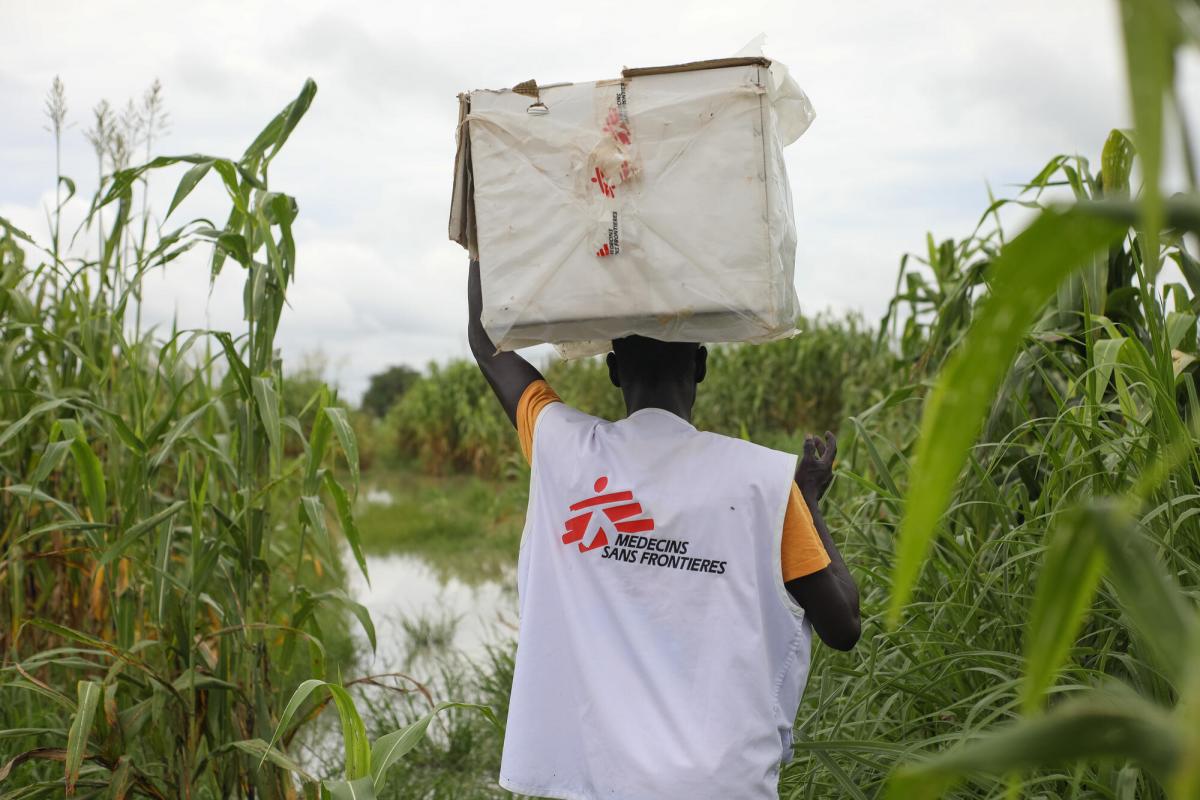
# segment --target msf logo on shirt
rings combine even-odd
[[[567,519],[561,541],[566,545],[577,543],[581,553],[606,546],[610,541],[610,534],[615,539],[615,533],[640,533],[654,530],[654,520],[648,516],[644,516],[641,504],[635,501],[630,490],[605,493],[609,479],[602,475],[594,483],[595,496],[576,502],[569,507],[571,512],[582,512]]]

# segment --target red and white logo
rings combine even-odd
[[[618,95],[617,104],[610,107],[603,125],[603,130],[610,135],[619,143],[626,146],[631,145],[632,141],[624,99],[624,86]]]
[[[566,519],[562,542],[567,545],[577,543],[580,553],[606,546],[617,533],[637,533],[655,530],[654,518],[643,516],[643,507],[635,501],[630,490],[605,493],[608,483],[607,476],[601,476],[593,483],[596,495],[572,504],[569,508],[571,512],[583,512]]]
[[[601,257],[620,254],[620,233],[619,218],[618,211],[611,211],[612,222],[607,231],[607,241],[603,243],[596,252],[596,256]]]
[[[615,198],[615,186],[609,182],[603,170],[598,165],[594,169],[594,173],[590,180],[591,183],[597,184],[597,187],[601,194],[610,198]]]

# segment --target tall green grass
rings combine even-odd
[[[317,93],[311,80],[237,158],[150,155],[163,114],[158,84],[132,113],[116,119],[102,103],[91,132],[101,180],[79,232],[62,230],[63,208],[77,190],[70,178],[60,177],[48,248],[0,217],[0,578],[0,782],[6,799],[52,796],[187,798],[296,797],[295,773],[313,797],[319,790],[286,747],[324,703],[284,706],[293,689],[341,667],[344,617],[356,617],[373,644],[375,633],[368,613],[338,588],[343,542],[365,575],[367,571],[351,509],[359,478],[359,454],[351,420],[322,383],[309,381],[304,400],[292,399],[302,382],[285,383],[274,339],[298,263],[293,231],[298,202],[269,186],[269,169]],[[211,276],[232,268],[244,274],[243,330],[144,330],[141,319],[141,281],[197,246],[211,247]],[[218,226],[203,218],[162,225],[147,204],[151,177],[178,165],[185,167],[167,211],[168,220],[202,180],[219,181],[227,201]],[[57,143],[66,127],[66,94],[56,80],[47,105]],[[94,239],[95,252],[77,257],[67,243]],[[147,162],[130,165],[144,146]]]
[[[1029,249],[1020,242],[1071,212],[1055,210],[982,261],[959,259],[959,275],[942,275],[943,282],[974,285],[965,295],[943,294],[938,302],[906,296],[908,327],[920,327],[909,355],[937,378],[930,397],[922,399],[926,380],[895,385],[887,400],[852,416],[825,516],[846,540],[842,551],[864,590],[864,640],[853,655],[818,649],[798,727],[799,759],[783,772],[782,797],[882,796],[889,776],[900,763],[891,796],[1041,796],[1045,798],[1193,796],[1179,787],[1189,723],[1170,714],[1185,687],[1170,663],[1188,652],[1200,574],[1194,385],[1196,276],[1186,271],[1190,285],[1158,285],[1142,278],[1139,233],[1129,226],[1056,293],[1054,285],[1010,313],[1020,329],[1006,354],[989,351],[999,334],[987,326],[1005,297],[1001,271],[1019,266],[1038,271],[1058,252],[1055,242]],[[915,505],[937,503],[928,489],[930,462],[954,456],[954,437],[967,437],[960,466],[951,470],[928,547],[920,556],[897,621],[889,621],[905,551],[900,527]],[[1090,204],[1126,185],[1130,167],[1095,173],[1082,157],[1052,160],[1021,201],[1032,199],[1046,184],[1079,189]],[[968,395],[973,382],[998,373],[994,381],[973,387],[985,398],[974,416],[937,402],[937,392]],[[982,243],[948,242],[933,253],[984,252]],[[1170,232],[1164,258],[1188,258],[1176,231]],[[1155,351],[1174,354],[1168,374],[1154,369]],[[1104,151],[1128,147],[1126,135],[1115,131]],[[1001,235],[991,223],[976,235],[999,242]],[[938,281],[935,265],[920,267],[931,285]]]
[[[925,406],[900,534],[887,620],[896,630],[937,533],[957,538],[979,530],[954,524],[956,484],[988,463],[976,458],[971,447],[1001,385],[1017,372],[1008,368],[1048,298],[1057,291],[1056,325],[1067,345],[1050,348],[1048,363],[1039,363],[1036,382],[1066,379],[1047,387],[1058,407],[1040,450],[1063,479],[1044,520],[1048,542],[1022,634],[1023,669],[1013,709],[1022,719],[999,732],[897,773],[890,797],[937,797],[972,772],[1005,775],[1011,796],[1030,786],[1029,772],[1100,760],[1123,759],[1130,770],[1111,789],[1124,797],[1138,793],[1137,769],[1146,774],[1146,793],[1186,799],[1200,794],[1200,627],[1194,599],[1200,539],[1194,518],[1200,462],[1195,362],[1200,271],[1186,248],[1186,235],[1200,233],[1200,195],[1189,133],[1181,116],[1173,129],[1184,156],[1189,192],[1165,200],[1159,184],[1170,112],[1178,108],[1173,70],[1177,53],[1200,42],[1194,4],[1167,0],[1139,3],[1126,0],[1121,7],[1136,139],[1115,131],[1104,148],[1100,175],[1053,162],[1042,175],[1064,174],[1076,195],[1076,203],[1043,211],[1026,230],[1002,248],[990,268],[990,288],[958,350],[949,357]],[[1103,583],[1102,598],[1113,610],[1101,629],[1114,644],[1099,670],[1115,679],[1100,689],[1085,681],[1074,698],[1056,703],[1063,688],[1055,673],[1075,663],[1073,642],[1099,632],[1087,613]],[[1128,202],[1130,163],[1136,147],[1144,180],[1136,203]],[[1164,262],[1176,262],[1188,284],[1160,284]],[[1127,315],[1123,324],[1104,316],[1110,304]],[[1057,349],[1077,358],[1074,366],[1052,356]],[[1079,304],[1080,325],[1070,325]]]

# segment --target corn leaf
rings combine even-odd
[[[345,490],[331,473],[326,473],[324,480],[327,489],[334,499],[334,504],[343,532],[360,569],[369,586],[370,580],[366,558],[362,546],[360,533],[355,521],[350,500]]]
[[[239,354],[233,339],[227,332],[213,332],[221,345],[226,357],[226,363],[239,387],[243,397],[248,397],[252,394],[249,371]]]
[[[381,737],[372,745],[370,762],[371,768],[371,777],[376,791],[382,787],[386,771],[420,742],[433,718],[441,711],[452,708],[472,709],[481,713],[491,722],[499,728],[499,724],[491,707],[475,704],[451,702],[442,702],[421,718],[407,727]]]
[[[325,412],[334,430],[351,473],[354,489],[356,494],[359,483],[359,458],[355,435],[346,415],[345,409],[338,407],[326,407]]]
[[[61,398],[42,402],[36,405],[18,420],[5,428],[0,434],[0,448],[18,434],[37,417],[67,404],[69,400]]]
[[[1096,342],[1094,347],[1095,379],[1094,387],[1095,391],[1092,401],[1097,404],[1101,403],[1120,356],[1121,350],[1127,341],[1125,337],[1116,336],[1112,338],[1102,339]]]
[[[1054,531],[1046,552],[1024,638],[1025,650],[1025,676],[1022,697],[1023,712],[1028,716],[1039,710],[1042,696],[1066,658],[1081,626],[1084,613],[1092,600],[1104,567],[1104,546],[1090,533],[1094,514],[1081,511],[1072,515]]]
[[[233,747],[250,755],[259,757],[261,763],[268,761],[285,770],[294,773],[307,782],[315,782],[315,778],[308,773],[296,762],[277,748],[269,745],[261,739],[240,740],[232,743]]]
[[[129,795],[129,791],[133,786],[132,763],[129,755],[121,755],[109,781],[108,800],[125,800]]]
[[[35,728],[15,728],[0,730],[0,739],[11,738],[21,738],[29,736],[39,736],[52,735],[60,737],[64,737],[68,734],[66,730],[58,728],[51,728],[37,727]],[[72,703],[69,707],[74,711],[74,706]]]
[[[363,723],[348,692],[341,686],[329,682],[327,687],[332,695],[339,714],[346,751],[345,766],[346,781],[353,781],[363,778],[369,778],[371,774],[371,746]]]
[[[1142,199],[1144,214],[1143,234],[1145,238],[1143,250],[1148,273],[1151,278],[1157,274],[1159,258],[1159,237],[1163,215],[1163,200],[1159,184],[1162,162],[1163,120],[1163,103],[1166,91],[1173,81],[1174,46],[1179,38],[1178,19],[1170,0],[1121,0],[1121,12],[1132,109],[1137,133],[1137,145],[1144,177]]]
[[[1177,726],[1163,710],[1131,694],[1107,695],[1097,692],[1088,697],[1065,702],[1048,714],[1020,722],[964,746],[955,747],[921,764],[902,768],[889,780],[887,800],[932,800],[941,796],[966,776],[976,773],[997,776],[1030,769],[1067,766],[1080,760],[1109,757],[1132,758],[1162,779],[1179,767],[1182,746]]]
[[[170,456],[177,441],[187,433],[198,418],[211,406],[216,403],[219,398],[214,397],[180,419],[171,427],[162,442],[157,453],[150,459],[151,468],[158,468]]]
[[[351,698],[344,688],[336,684],[316,679],[303,681],[293,694],[284,711],[268,746],[273,747],[283,733],[287,729],[296,713],[307,698],[317,689],[324,688],[330,692],[340,717],[343,737],[346,747],[346,778],[350,781],[369,776],[371,753],[365,727],[355,708]],[[266,758],[265,751],[260,759],[260,765]]]
[[[102,695],[100,683],[93,681],[78,681],[77,686],[78,705],[68,735],[65,764],[66,796],[73,795],[83,760],[86,752],[87,744],[98,703]]]
[[[279,410],[279,401],[272,377],[254,376],[252,380],[253,390],[259,415],[271,445],[273,464],[279,464],[282,459],[282,440]]]
[[[282,124],[271,145],[271,150],[266,157],[267,161],[271,160],[287,140],[312,103],[317,91],[317,84],[309,77],[305,81],[299,94],[284,110],[281,114],[283,118]]]
[[[1125,509],[1113,503],[1102,513],[1093,515],[1094,529],[1107,548],[1107,576],[1117,593],[1123,613],[1130,619],[1134,633],[1149,649],[1154,658],[1178,687],[1183,685],[1194,665],[1189,666],[1189,658],[1195,654],[1200,640],[1195,610],[1186,599],[1179,585],[1162,566],[1145,536]]]
[[[11,221],[4,217],[0,217],[0,228],[2,228],[9,234],[18,239],[20,239],[31,245],[38,246],[31,236],[11,223]]]
[[[213,161],[202,161],[187,170],[178,185],[175,193],[171,201],[165,218],[170,216],[178,206],[191,192],[207,173],[212,166]]]
[[[322,386],[318,407],[314,419],[308,443],[307,465],[305,475],[305,492],[315,494],[319,487],[317,476],[329,444],[332,431],[332,424],[328,416],[324,413],[326,405],[326,390]]]
[[[1136,147],[1130,134],[1127,130],[1115,129],[1110,132],[1103,147],[1101,157],[1101,171],[1104,194],[1110,197],[1128,197],[1130,188],[1130,179]]]
[[[149,531],[171,518],[186,506],[187,501],[179,500],[132,526],[97,559],[101,565],[106,565],[116,558],[133,542]]]
[[[310,695],[317,689],[326,685],[325,681],[317,679],[310,679],[301,683],[290,698],[281,715],[275,732],[268,746],[274,746],[283,731],[287,730],[296,712]],[[265,757],[265,752],[260,760],[260,766]]]
[[[76,463],[84,496],[87,500],[94,522],[104,522],[107,515],[107,498],[106,483],[101,463],[88,443],[80,427],[71,445],[71,451]]]
[[[332,800],[375,800],[377,796],[372,782],[369,776],[351,781],[324,781],[324,786]]]
[[[324,506],[319,497],[315,496],[302,496],[301,501],[301,507],[305,518],[317,536],[317,544],[327,556],[334,552],[331,546],[330,538],[325,518]]]
[[[1173,797],[1188,798],[1200,796],[1200,670],[1195,669],[1194,665],[1200,662],[1200,649],[1194,642],[1190,662],[1193,666],[1181,691],[1176,714],[1179,719],[1181,730],[1185,732],[1183,739],[1184,752],[1181,757],[1181,767],[1172,778],[1170,788]]]
[[[317,605],[326,601],[333,601],[343,606],[353,614],[359,621],[374,651],[377,644],[375,629],[367,607],[349,597],[342,589],[334,589],[316,594],[310,595],[305,587],[299,587],[297,594],[303,598],[300,609],[292,621],[292,628],[298,628],[311,617]]]
[[[68,504],[43,492],[31,486],[23,484],[14,484],[9,486],[2,487],[2,491],[21,497],[53,505],[64,513],[75,522],[83,522],[74,508]],[[100,527],[104,523],[89,523]]]
[[[50,473],[59,467],[72,445],[72,441],[65,440],[47,444],[29,481],[30,485],[37,486],[48,477]]]
[[[31,692],[45,698],[69,711],[74,712],[77,705],[64,693],[47,685],[38,684],[22,679],[2,684],[0,686],[8,687]]]

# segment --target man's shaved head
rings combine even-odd
[[[639,386],[650,387],[665,387],[673,384],[694,386],[703,380],[706,370],[707,351],[700,344],[688,342],[667,342],[636,335],[613,340],[613,350],[608,357],[610,377],[614,385],[626,390]]]

